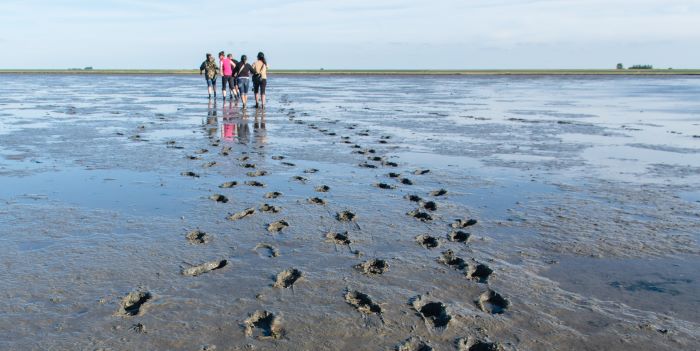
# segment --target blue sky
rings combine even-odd
[[[700,68],[700,0],[572,0],[566,1],[544,0],[327,0],[185,1],[181,0],[155,1],[0,0],[0,68],[59,68],[93,66],[97,68],[197,68],[206,52],[231,51],[238,56],[243,52],[251,56],[261,50],[265,52],[273,68],[440,69],[533,68],[612,68],[618,61],[627,64],[652,64],[656,67]]]

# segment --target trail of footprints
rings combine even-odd
[[[445,304],[420,295],[409,300],[408,304],[430,329],[440,330],[448,327],[453,318]],[[242,322],[246,336],[262,339],[277,339],[283,337],[285,333],[280,320],[274,313],[264,310],[257,310]],[[473,259],[467,260],[457,256],[453,250],[449,249],[441,252],[437,262],[460,272],[469,280],[481,284],[486,284],[493,271],[489,266]],[[451,230],[444,240],[425,233],[415,238],[417,244],[429,250],[438,248],[443,240],[458,244],[468,244],[472,236],[466,229],[477,224],[475,219],[456,219],[450,226]],[[116,315],[126,317],[142,315],[147,305],[154,297],[152,293],[142,288],[128,294],[121,301]],[[376,169],[380,167],[399,167],[398,163],[389,160],[384,156],[375,156],[377,150],[354,143],[349,136],[340,136],[341,142],[353,149],[352,153],[367,156],[366,160],[358,164],[359,168]],[[383,320],[381,304],[375,301],[368,295],[360,291],[347,289],[344,295],[345,301],[363,315],[376,315]],[[501,314],[506,312],[510,306],[509,300],[489,288],[471,302],[476,307],[488,314]],[[404,197],[410,202],[417,204],[418,208],[405,213],[419,221],[428,222],[435,220],[431,212],[438,211],[438,204],[431,200],[426,200],[419,196],[409,194]],[[455,340],[455,347],[460,351],[501,350],[501,345],[484,338],[471,336]],[[188,277],[196,277],[225,267],[230,263],[225,258],[182,268],[181,275]],[[375,258],[356,264],[352,267],[363,275],[376,276],[389,272],[389,264],[386,260]],[[293,267],[278,273],[272,286],[279,289],[293,288],[305,274]],[[280,207],[266,203],[257,208],[247,208],[231,214],[226,218],[230,221],[238,221],[253,216],[257,211],[274,214],[282,211]],[[402,351],[420,351],[433,350],[429,343],[417,336],[411,336],[396,345],[395,349]],[[246,173],[250,178],[265,177],[269,172],[257,168],[247,154],[237,158],[240,167],[253,170]],[[348,232],[329,231],[325,236],[326,241],[341,246],[350,246],[352,242]],[[212,241],[212,235],[199,230],[187,232],[186,239],[191,245],[205,245]],[[253,250],[264,257],[275,258],[281,254],[275,246],[260,242]],[[280,233],[290,225],[285,218],[266,224],[267,231],[272,234]],[[294,118],[296,118],[293,108],[288,115],[290,120],[297,124],[304,125],[332,137],[338,134]],[[242,184],[254,187],[265,187],[264,183],[254,180],[242,182],[230,181],[218,185],[222,189],[230,189]],[[415,185],[414,181],[398,172],[390,172],[385,176],[399,184],[408,186]],[[335,213],[335,219],[340,222],[357,222],[357,215],[353,212],[346,210]],[[200,149],[185,158],[192,160],[201,160],[202,156],[210,152],[206,149]],[[383,190],[396,190],[398,185],[378,181],[374,186]],[[218,203],[229,203],[229,198],[221,194],[212,194],[209,199]],[[427,193],[432,198],[445,197],[449,192],[445,189],[438,189]],[[277,155],[270,157],[284,166],[293,167],[297,165],[285,161],[286,156]],[[313,205],[327,205],[327,200],[317,197],[310,197],[307,202]],[[332,189],[327,185],[319,185],[313,189],[320,194],[328,192]],[[276,199],[284,195],[273,190],[263,196],[267,199]],[[416,169],[409,173],[419,176],[431,173],[429,169]],[[220,155],[229,156],[232,152],[232,146],[222,147]],[[200,178],[200,174],[187,170],[181,174],[187,177]],[[383,145],[389,144],[390,136],[382,136],[377,142]],[[131,327],[138,332],[144,332],[145,325],[139,323]],[[310,179],[295,175],[291,180],[305,183]],[[318,173],[319,169],[309,168],[302,171],[308,175]],[[219,165],[215,160],[204,164],[203,169]],[[368,129],[355,134],[365,137],[371,136]],[[165,144],[170,148],[175,148],[175,140]],[[350,125],[346,128],[353,131],[358,125]],[[218,141],[211,144],[218,147]]]

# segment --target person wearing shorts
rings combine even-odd
[[[233,82],[233,71],[231,65],[231,61],[225,55],[224,51],[219,52],[220,65],[220,69],[222,76],[222,90],[223,100],[227,99],[226,98],[227,92],[227,85],[232,90]],[[232,95],[231,99],[234,97]]]
[[[245,109],[247,104],[247,97],[249,90],[250,78],[252,70],[251,65],[247,61],[247,55],[242,55],[240,60],[237,66],[236,71],[239,91],[243,103],[242,108]]]
[[[216,98],[216,80],[218,72],[218,68],[213,57],[210,53],[206,53],[206,58],[200,66],[200,75],[204,74],[205,80],[206,80],[209,97],[210,100],[213,92],[214,98]]]
[[[263,52],[259,52],[257,56],[257,60],[252,66],[253,70],[255,73],[253,76],[253,89],[254,91],[256,104],[255,107],[258,108],[258,107],[263,108],[265,107],[265,94],[267,82],[267,72],[268,66]]]

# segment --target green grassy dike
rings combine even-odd
[[[537,70],[520,69],[516,70],[270,70],[269,74],[288,75],[408,75],[700,75],[700,69],[653,69],[631,70],[625,69],[621,70],[613,69],[573,69]],[[195,75],[200,73],[196,70],[133,70],[111,69],[73,70],[27,69],[0,69],[0,74],[46,74],[113,75]]]

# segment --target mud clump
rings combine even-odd
[[[456,341],[458,351],[501,351],[502,347],[498,344],[484,340],[481,340],[471,337],[467,338],[461,338]]]
[[[267,253],[267,257],[274,258],[279,256],[280,254],[278,249],[273,246],[269,244],[264,243],[260,243],[255,246],[254,251],[257,251],[256,252],[260,249],[264,249]]]
[[[302,276],[302,272],[294,268],[292,268],[279,273],[276,277],[276,280],[273,286],[277,288],[289,288],[293,286]]]
[[[383,161],[382,164],[383,166],[390,167],[398,167],[398,163],[389,161]]]
[[[390,172],[389,174],[388,172],[388,177],[391,178],[397,178],[401,177],[401,174],[399,173]]]
[[[417,195],[406,195],[405,198],[410,201],[413,202],[419,202],[419,203],[423,201],[421,197]]]
[[[201,158],[196,156],[190,155],[186,156],[186,159],[191,160],[201,160]]]
[[[356,216],[353,212],[347,211],[344,211],[336,213],[336,219],[339,221],[344,222],[348,222],[356,220]]]
[[[326,200],[316,197],[312,197],[314,198],[309,198],[307,201],[312,204],[321,205],[325,205],[327,204]]]
[[[267,311],[256,311],[244,321],[245,331],[246,336],[262,339],[271,338],[276,339],[282,337],[284,332],[280,325],[281,324],[279,320],[274,314]]]
[[[471,237],[471,234],[467,232],[461,231],[452,231],[448,236],[449,240],[455,242],[467,243]]]
[[[374,185],[378,188],[383,189],[389,190],[397,188],[396,187],[392,185],[384,183],[378,183]]]
[[[410,179],[406,178],[403,178],[400,180],[401,184],[408,185],[413,185],[414,183]]]
[[[294,180],[302,183],[306,183],[308,180],[307,178],[300,176],[295,176],[291,178]]]
[[[499,294],[492,290],[487,290],[486,292],[482,293],[479,297],[475,302],[478,307],[483,311],[487,313],[494,314],[501,314],[505,312],[508,308],[510,304],[508,300],[503,297]]]
[[[182,274],[185,276],[194,277],[215,270],[220,269],[226,266],[228,262],[227,260],[219,260],[213,261],[208,262],[198,265],[187,268],[182,270]]]
[[[265,194],[264,197],[268,199],[275,199],[283,195],[282,193],[278,192],[269,192]]]
[[[247,168],[254,168],[258,167],[254,164],[250,163],[245,163],[240,165],[242,166],[240,167]]]
[[[307,174],[311,174],[316,173],[320,170],[314,168],[310,168],[303,171],[303,172]]]
[[[273,213],[277,213],[281,211],[281,208],[277,206],[267,204],[263,204],[260,208],[260,211],[264,212]]]
[[[435,202],[431,201],[427,201],[422,204],[423,208],[430,211],[436,211],[438,208],[437,204]]]
[[[431,171],[428,169],[417,169],[412,173],[415,175],[423,175],[428,173]]]
[[[382,312],[381,306],[373,302],[371,298],[366,294],[362,293],[358,291],[347,291],[344,297],[346,302],[354,307],[360,312],[364,314],[376,314],[380,315]]]
[[[494,272],[491,268],[484,264],[475,261],[469,263],[467,269],[466,275],[469,279],[477,281],[481,283],[487,283],[488,277]]]
[[[239,220],[252,215],[255,213],[255,208],[248,208],[244,210],[230,215],[230,216],[226,218],[231,221],[234,221]]]
[[[288,222],[284,220],[280,220],[269,224],[267,228],[268,232],[273,233],[278,233],[289,226]]]
[[[191,171],[186,171],[188,172],[182,172],[181,175],[184,176],[196,178],[199,178],[200,176],[200,175],[196,173]]]
[[[378,259],[372,259],[356,265],[353,267],[361,271],[365,274],[369,274],[374,275],[382,274],[387,271],[389,267],[388,263],[384,260]]]
[[[281,160],[285,159],[285,156],[272,156],[272,159],[275,160]]]
[[[477,220],[475,219],[458,219],[453,223],[452,223],[451,227],[456,229],[465,228],[477,224]]]
[[[282,162],[281,164],[289,167],[293,167],[296,166],[294,163],[286,162]]]
[[[195,150],[195,154],[204,154],[209,152],[209,150],[205,149],[200,149],[196,151]]]
[[[222,203],[226,203],[229,201],[227,197],[223,195],[219,194],[216,194],[209,196],[209,199],[213,201]]]
[[[186,239],[192,244],[204,244],[208,243],[211,239],[211,236],[209,235],[205,232],[198,230],[194,230],[190,232],[186,235]]]
[[[429,213],[423,212],[419,210],[413,210],[409,212],[408,211],[407,215],[415,218],[423,222],[429,221],[433,220],[432,216]]]
[[[259,170],[252,172],[247,172],[246,175],[250,177],[258,177],[265,176],[269,173],[267,171],[263,170]]]
[[[234,181],[229,181],[231,182],[226,182],[219,185],[219,188],[232,188],[238,185],[238,182]]]
[[[249,186],[258,187],[265,187],[265,184],[262,183],[257,181],[246,181],[245,184]]]
[[[328,192],[330,189],[330,187],[326,185],[322,185],[315,188],[316,193],[317,192]]]
[[[427,235],[420,235],[415,238],[416,242],[417,242],[422,246],[429,249],[434,248],[439,246],[439,241],[437,238]]]
[[[362,168],[367,168],[372,169],[377,168],[377,166],[372,164],[370,164],[366,162],[359,164],[358,166]]]
[[[351,244],[351,240],[349,238],[348,232],[340,233],[330,232],[326,234],[326,238],[330,241],[336,243],[334,244],[343,245],[349,245]]]
[[[426,301],[420,296],[413,299],[411,303],[413,307],[419,314],[423,318],[426,323],[437,329],[447,328],[448,325],[452,318],[448,312],[446,307],[442,302]]]
[[[447,195],[448,191],[444,189],[440,189],[435,191],[430,192],[430,195],[435,197]]]
[[[395,351],[433,351],[433,348],[419,337],[412,336],[400,344],[396,346]]]
[[[462,270],[466,268],[467,264],[465,260],[461,258],[456,256],[452,250],[448,250],[443,252],[441,258],[438,258],[438,262],[454,268],[458,270]]]
[[[126,316],[134,316],[139,315],[142,311],[141,309],[145,303],[152,299],[153,297],[151,293],[147,291],[135,291],[130,293],[121,300],[120,306],[117,312],[117,315]]]
[[[203,168],[209,168],[217,165],[217,162],[213,161],[209,162],[203,165]]]

